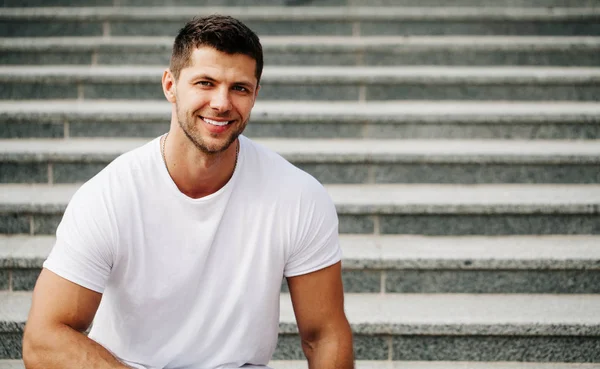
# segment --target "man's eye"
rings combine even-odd
[[[237,91],[243,92],[247,92],[248,91],[245,87],[241,86],[234,86],[233,89]]]
[[[204,86],[211,86],[211,82],[205,81],[200,81],[196,83],[199,85]]]

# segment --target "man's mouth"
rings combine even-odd
[[[201,117],[202,120],[207,123],[216,126],[225,126],[233,122],[233,120],[224,121],[222,120],[215,120],[204,117]]]

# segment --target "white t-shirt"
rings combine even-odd
[[[334,205],[323,187],[314,178],[290,164],[277,154],[240,135],[240,149],[237,167],[230,181],[216,193],[199,199],[190,198],[180,192],[167,172],[160,153],[160,137],[119,157],[79,189],[70,202],[57,231],[57,241],[44,267],[73,282],[103,294],[89,337],[101,344],[124,362],[138,367],[199,369],[240,367],[245,364],[267,365],[274,351],[278,335],[280,289],[282,278],[310,273],[338,262],[341,256],[338,240],[338,221]]]

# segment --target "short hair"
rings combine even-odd
[[[260,83],[263,66],[263,52],[258,36],[244,24],[240,21],[230,16],[214,15],[203,17],[195,18],[188,22],[179,32],[174,41],[170,65],[170,70],[178,81],[181,70],[191,65],[191,55],[194,49],[206,46],[211,47],[219,51],[230,54],[243,54],[253,58],[256,62],[255,76]]]

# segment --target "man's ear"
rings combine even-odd
[[[170,70],[166,69],[163,73],[162,80],[162,84],[163,92],[167,100],[172,103],[176,103],[176,86],[174,77]]]

